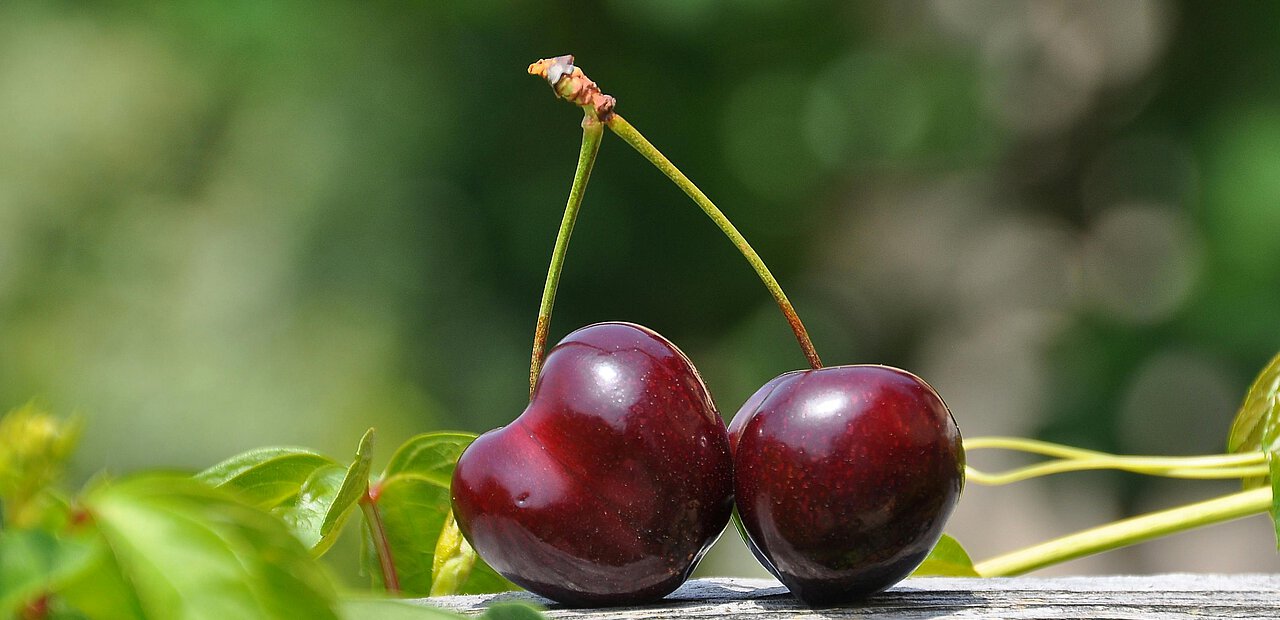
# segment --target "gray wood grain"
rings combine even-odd
[[[740,618],[756,620],[795,620],[873,617],[882,620],[920,620],[936,618],[1051,619],[1188,619],[1233,618],[1280,619],[1280,575],[1167,574],[1163,575],[1048,578],[937,578],[909,579],[859,605],[814,609],[799,604],[777,581],[727,578],[692,580],[655,606],[595,609],[569,609],[527,592],[420,599],[423,603],[476,615],[492,602],[526,601],[546,607],[549,618],[643,620],[715,618]]]

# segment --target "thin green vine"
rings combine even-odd
[[[994,557],[974,565],[975,572],[984,577],[1012,576],[1096,553],[1134,544],[1166,535],[1268,511],[1272,505],[1272,492],[1268,486],[1113,522]],[[977,437],[964,441],[966,453],[989,449],[1001,449],[1050,457],[1050,460],[997,473],[989,473],[966,465],[966,479],[973,483],[997,486],[1065,472],[1093,470],[1117,470],[1153,476],[1199,479],[1232,479],[1266,475],[1269,467],[1265,454],[1260,452],[1180,457],[1134,456],[1113,454],[1036,440],[1010,437]]]
[[[1265,512],[1271,505],[1271,489],[1264,487],[1118,521],[1058,538],[1001,555],[975,564],[976,573],[984,577],[1013,576],[1085,556],[1126,546],[1174,533]]]
[[[985,449],[1002,449],[1055,457],[1051,460],[997,473],[988,473],[971,466],[966,467],[967,481],[986,485],[1003,485],[1059,473],[1093,470],[1117,470],[1162,477],[1195,479],[1226,479],[1265,475],[1268,467],[1265,456],[1259,452],[1236,454],[1178,457],[1132,456],[1111,454],[1030,439],[1006,437],[979,437],[964,441],[966,454]]]

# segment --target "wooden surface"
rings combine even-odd
[[[720,618],[748,618],[752,620],[838,618],[874,618],[885,620],[948,618],[1042,619],[1198,619],[1237,618],[1280,619],[1280,575],[1236,575],[1172,574],[1164,575],[1049,578],[943,578],[909,579],[859,605],[814,610],[797,603],[777,581],[750,579],[693,579],[656,606],[596,609],[568,609],[526,592],[422,599],[426,603],[471,614],[480,613],[489,602],[524,601],[546,606],[548,618],[575,618],[637,620]]]

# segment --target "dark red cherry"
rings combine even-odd
[[[893,585],[915,570],[937,541],[960,495],[964,479],[964,454],[959,431],[944,402],[930,386],[911,373],[886,366],[860,365],[791,372],[773,379],[749,399],[729,425],[734,454],[736,503],[746,539],[755,554],[799,599],[814,606],[853,602]]]
[[[483,559],[514,583],[559,602],[576,605],[625,605],[658,600],[682,584],[728,522],[732,507],[732,462],[726,429],[699,374],[683,352],[655,332],[634,324],[603,323],[576,330],[549,351],[529,406],[513,423],[480,436],[459,458],[452,482],[453,509],[461,531]]]

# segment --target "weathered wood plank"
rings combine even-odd
[[[880,620],[921,620],[937,618],[988,618],[1018,620],[1079,618],[1084,619],[1190,619],[1245,618],[1275,620],[1280,618],[1280,575],[1169,574],[1142,576],[971,579],[967,578],[909,579],[860,605],[815,609],[798,604],[777,581],[722,578],[691,580],[657,606],[597,609],[568,609],[526,592],[422,599],[425,603],[476,615],[492,602],[525,601],[545,606],[550,618],[583,619],[655,620],[713,618],[747,618],[753,620],[801,620],[875,617]]]

